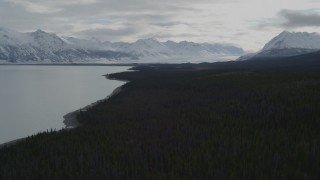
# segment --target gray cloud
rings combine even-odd
[[[115,28],[114,24],[130,24],[135,26],[146,25],[153,25],[157,23],[163,23],[171,21],[178,15],[188,12],[197,11],[196,9],[186,4],[195,2],[195,0],[185,0],[187,1],[177,0],[172,2],[169,0],[155,1],[157,0],[132,0],[128,1],[120,0],[107,0],[103,1],[97,0],[63,0],[65,1],[59,0],[54,1],[48,0],[0,0],[0,16],[5,18],[0,18],[0,26],[2,26],[20,31],[26,31],[39,28],[44,30],[62,32],[65,27],[69,28],[64,30],[72,31],[73,32],[85,29],[96,29],[98,25],[104,25],[104,28]],[[199,3],[203,2],[207,2],[210,0],[200,0]],[[82,24],[82,28],[78,26]]]
[[[309,27],[316,26],[320,26],[320,14],[315,13],[309,14],[305,14],[298,11],[284,10],[282,11],[278,14],[286,19],[286,22],[283,23],[282,26],[288,28]]]
[[[166,40],[173,38],[182,38],[184,40],[188,40],[188,38],[195,37],[201,37],[204,35],[197,35],[189,33],[182,33],[172,34],[164,33],[158,32],[160,33],[152,33],[139,36],[139,38],[146,38],[151,37],[161,39],[168,39]]]
[[[229,0],[160,0],[162,1],[154,0],[81,0],[54,0],[56,1],[48,0],[0,0],[0,5],[2,17],[6,17],[11,14],[9,19],[19,21],[20,17],[32,17],[40,16],[48,22],[49,22],[53,19],[61,18],[70,20],[70,23],[87,19],[116,18],[120,19],[120,18],[133,21],[136,20],[142,21],[145,19],[146,21],[159,20],[159,18],[167,16],[174,17],[181,14],[186,13],[201,11],[201,10],[194,7],[194,4],[211,3],[223,3],[231,1]],[[0,25],[4,24],[4,18],[0,19]],[[30,24],[42,23],[43,21],[36,21]],[[27,18],[22,18],[22,21]]]
[[[191,26],[191,24],[182,22],[174,21],[167,21],[163,22],[160,22],[152,24],[157,26],[164,27],[170,27],[180,25],[184,25]]]
[[[246,32],[236,32],[238,33],[234,33],[233,36],[236,37],[242,36],[246,36],[250,33]]]
[[[91,29],[83,31],[77,32],[76,35],[78,35],[82,37],[90,38],[94,37],[103,40],[108,40],[113,41],[119,39],[119,37],[126,36],[128,36],[136,34],[138,31],[138,30],[134,28],[130,28],[112,29],[105,29],[99,28],[101,29]]]
[[[319,26],[320,28],[320,14],[315,12],[310,13],[310,11],[306,11],[286,10],[281,10],[277,15],[277,17],[275,18],[270,19],[266,22],[258,24],[258,29],[262,29],[270,27],[278,27],[287,29],[287,28],[291,29],[305,27],[315,27]]]

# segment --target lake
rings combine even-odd
[[[63,116],[72,111],[79,109],[104,98],[111,94],[114,89],[124,84],[124,82],[106,79],[103,75],[118,72],[126,71],[129,67],[105,66],[51,66],[29,65],[5,65],[0,67],[0,144],[40,132],[52,129],[58,130],[64,128],[63,120]]]

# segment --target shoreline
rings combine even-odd
[[[63,122],[64,123],[66,127],[62,129],[72,129],[82,125],[77,119],[77,114],[81,111],[85,111],[90,108],[96,105],[102,101],[108,100],[111,97],[121,92],[122,90],[121,85],[113,90],[111,94],[104,98],[88,105],[83,108],[81,108],[78,110],[73,111],[63,116],[64,119]]]
[[[94,106],[102,101],[108,100],[111,97],[121,92],[122,91],[122,87],[124,84],[114,89],[111,93],[111,94],[102,99],[88,105],[84,107],[74,111],[68,113],[63,116],[63,124],[66,126],[61,129],[62,130],[66,130],[71,129],[78,127],[82,125],[77,119],[77,114],[81,111],[85,111],[90,108]],[[13,145],[24,140],[30,136],[27,136],[3,143],[0,144],[0,149],[4,147]],[[113,78],[109,78],[108,75],[102,75],[104,76],[108,79],[111,80],[115,80],[124,82],[128,82],[129,81],[124,81]],[[56,130],[59,131],[61,131],[60,130]]]
[[[81,111],[85,111],[90,108],[94,106],[102,101],[107,100],[111,97],[121,92],[122,90],[121,85],[113,90],[111,94],[104,98],[88,105],[83,108],[81,108],[78,110],[77,110],[70,112],[63,116],[64,119],[63,122],[65,126],[65,127],[61,129],[61,130],[65,130],[72,129],[78,127],[82,125],[77,119],[77,114]],[[30,136],[26,136],[28,137],[25,137],[17,139],[7,142],[0,144],[0,149],[6,146],[10,146],[20,142],[24,140]],[[59,131],[61,131],[60,130],[56,130]]]

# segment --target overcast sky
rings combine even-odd
[[[264,44],[273,37],[284,30],[295,31],[320,32],[320,0],[0,0],[0,26],[18,31],[26,32],[41,29],[48,32],[53,32],[59,35],[87,38],[95,37],[102,40],[115,41],[127,41],[131,42],[141,38],[146,38],[153,37],[163,41],[169,40],[180,41],[184,40],[197,42],[222,43],[229,43],[237,45],[248,51],[255,51],[261,49]]]

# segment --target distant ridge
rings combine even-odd
[[[232,56],[239,56],[245,53],[242,49],[232,45],[223,44],[195,43],[185,41],[178,43],[172,41],[164,42],[160,42],[154,38],[144,39],[140,39],[133,43],[120,42],[112,43],[107,41],[103,42],[93,38],[89,40],[82,39],[71,37],[61,37],[53,33],[49,33],[39,30],[29,33],[21,33],[3,28],[0,28],[0,63],[93,63],[100,62],[104,63],[115,62],[119,63],[124,62],[160,62],[169,63],[178,59],[190,61],[193,59],[201,60],[203,59],[215,62],[218,58]]]

